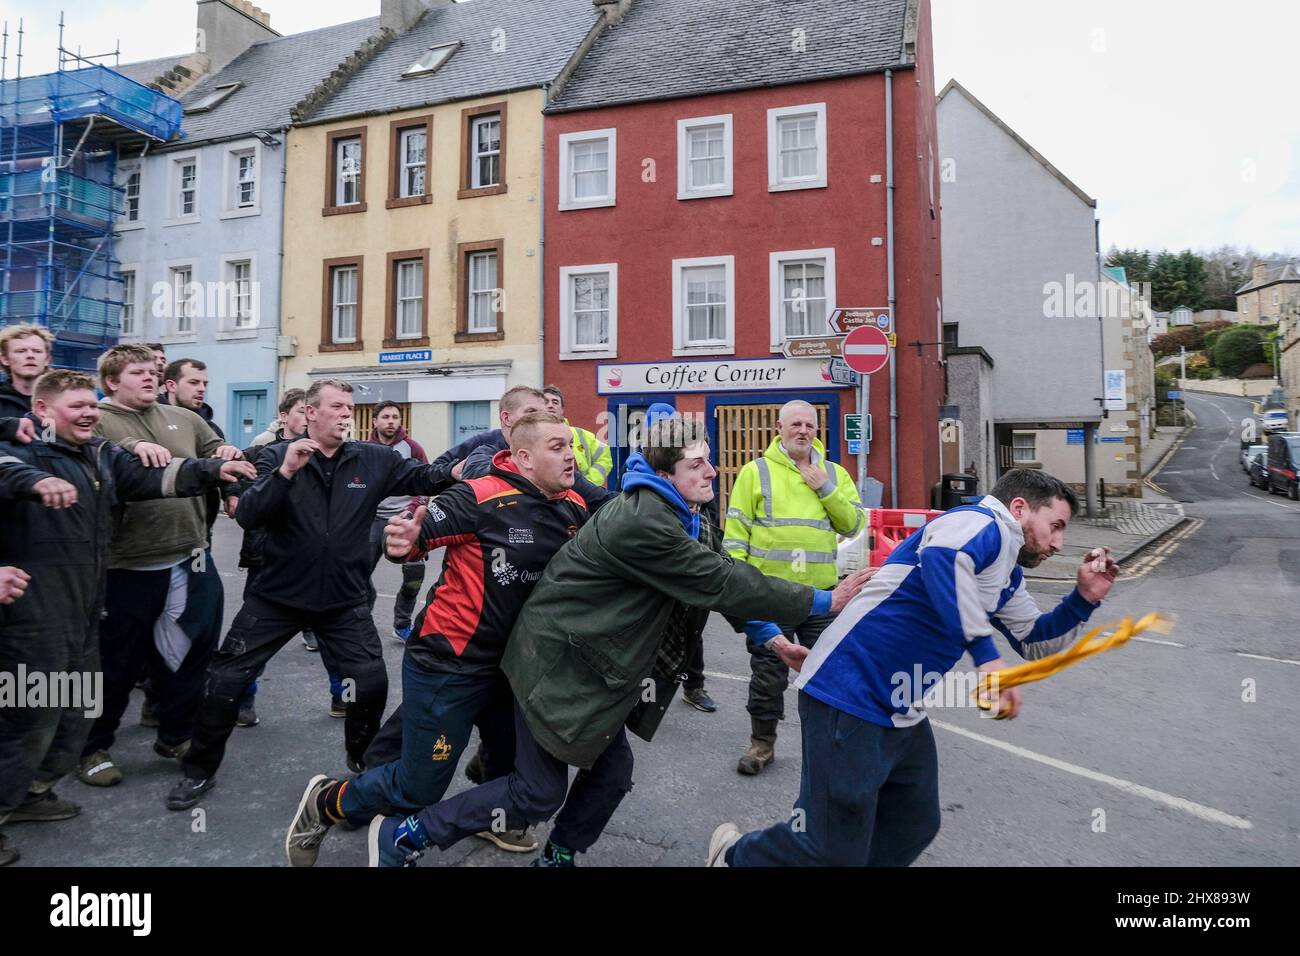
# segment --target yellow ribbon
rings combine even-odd
[[[993,708],[996,697],[990,697],[990,683],[999,691],[1020,685],[1038,681],[1055,674],[1090,656],[1121,646],[1132,638],[1148,630],[1166,634],[1172,630],[1173,620],[1158,612],[1152,612],[1135,622],[1130,618],[1124,618],[1109,635],[1101,636],[1109,625],[1097,627],[1083,636],[1071,647],[1044,658],[1001,670],[980,673],[973,694],[977,707],[987,711]]]

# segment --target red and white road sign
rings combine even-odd
[[[842,357],[851,369],[863,375],[870,375],[880,371],[889,361],[890,345],[887,335],[875,326],[863,326],[852,330],[844,339],[842,347]]]

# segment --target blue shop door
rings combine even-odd
[[[235,391],[235,422],[238,433],[226,436],[230,442],[240,448],[246,448],[250,446],[254,438],[267,428],[270,421],[268,395],[265,390]]]

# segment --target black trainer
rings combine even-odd
[[[718,707],[716,703],[702,686],[700,688],[684,690],[683,699],[685,703],[705,713],[712,713],[717,711]]]
[[[173,788],[169,793],[166,800],[166,805],[169,810],[177,811],[189,809],[198,804],[202,795],[215,786],[215,778],[195,779],[184,777]]]

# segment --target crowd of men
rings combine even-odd
[[[751,777],[772,764],[791,668],[797,675],[803,766],[793,819],[744,836],[729,822],[718,826],[707,852],[709,865],[910,864],[939,827],[937,760],[919,686],[899,700],[893,674],[945,673],[967,652],[982,671],[1002,668],[993,631],[1030,659],[1064,648],[1111,588],[1118,568],[1085,561],[1072,594],[1044,615],[1027,594],[1021,570],[1057,551],[1078,503],[1067,486],[1041,472],[1009,471],[987,497],[947,513],[904,542],[883,566],[838,577],[837,542],[862,531],[866,514],[848,472],[827,458],[812,405],[796,400],[783,406],[771,446],[742,469],[720,516],[707,440],[699,420],[658,404],[637,425],[617,487],[610,487],[612,457],[605,441],[567,421],[559,388],[513,387],[500,398],[498,428],[472,437],[430,461],[391,401],[372,406],[372,433],[353,441],[354,387],[331,378],[283,393],[275,422],[243,450],[225,441],[206,402],[207,368],[194,358],[168,360],[161,345],[117,345],[100,356],[97,376],[48,368],[54,340],[37,325],[0,329],[0,503],[0,673],[102,673],[102,705],[93,718],[76,706],[0,707],[0,866],[18,859],[11,824],[67,820],[81,809],[52,788],[69,773],[98,788],[124,780],[111,752],[133,688],[145,690],[141,724],[156,728],[155,754],[178,762],[182,776],[163,798],[168,810],[190,810],[214,787],[235,727],[257,725],[256,683],[273,655],[296,637],[321,656],[333,716],[342,718],[347,778],[318,774],[307,781],[284,837],[288,862],[309,867],[335,825],[367,826],[370,865],[410,865],[423,853],[477,835],[515,853],[538,848],[530,828],[556,817],[536,866],[569,866],[595,843],[634,783],[630,733],[651,741],[680,684],[691,707],[717,710],[703,683],[703,631],[710,611],[719,611],[749,646],[751,741],[736,770]],[[391,637],[403,644],[401,704],[391,711],[372,577],[381,559],[402,566]],[[224,588],[212,556],[212,530],[221,510],[242,529],[243,605],[223,631]],[[475,728],[480,740],[465,769],[475,787],[445,796]],[[999,716],[1014,717],[1022,700],[1013,688],[991,701]],[[421,604],[427,558],[441,549],[441,569]]]

